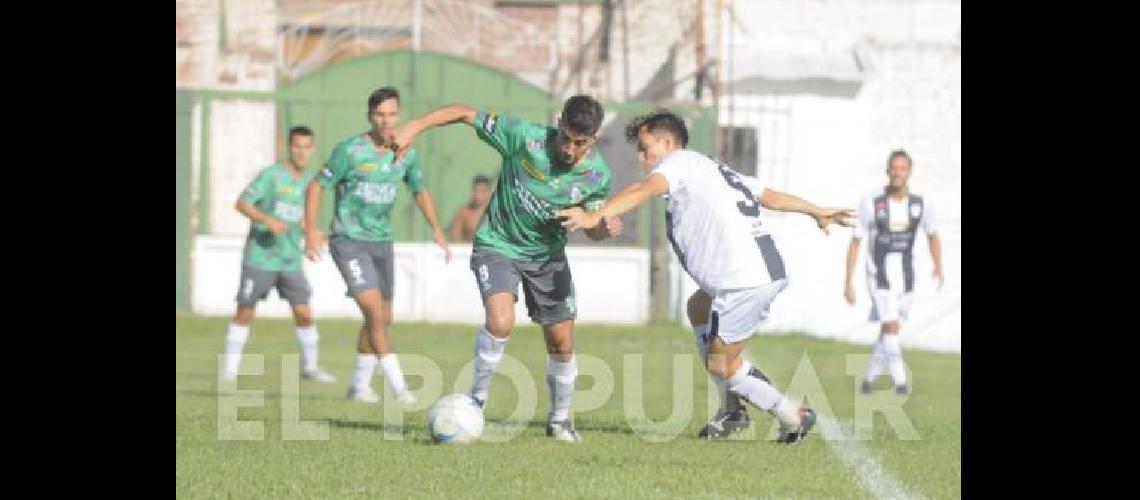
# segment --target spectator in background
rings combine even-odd
[[[473,241],[478,224],[489,202],[492,192],[491,179],[485,175],[480,174],[475,176],[473,181],[471,198],[469,202],[458,210],[451,221],[448,231],[448,239],[455,241]]]

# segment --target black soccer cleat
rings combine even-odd
[[[731,412],[718,411],[711,420],[702,427],[698,433],[698,437],[704,439],[723,439],[735,432],[745,429],[750,426],[751,420],[742,401],[738,410]]]
[[[777,438],[777,443],[792,445],[798,444],[808,433],[814,427],[816,420],[816,413],[811,408],[801,408],[798,412],[800,416],[801,420],[799,427],[793,431],[781,431],[781,436]]]

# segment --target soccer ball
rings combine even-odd
[[[428,428],[434,441],[438,443],[471,443],[480,437],[484,429],[484,418],[482,410],[471,397],[465,394],[450,394],[442,398],[435,403],[428,414]]]

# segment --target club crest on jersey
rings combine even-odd
[[[332,180],[331,179],[333,178],[333,174],[332,170],[328,167],[326,165],[320,172],[321,177]]]
[[[602,177],[601,173],[597,172],[590,168],[588,168],[583,171],[583,173],[590,181],[595,182],[599,181]]]
[[[910,204],[910,212],[912,217],[916,218],[920,216],[922,212],[922,206],[919,204]]]
[[[531,151],[538,151],[544,149],[544,142],[536,140],[531,140],[526,143],[527,149]]]
[[[532,177],[540,181],[545,180],[546,176],[542,171],[537,168],[532,164],[524,157],[521,162],[523,169]]]
[[[497,113],[493,112],[488,114],[484,124],[484,130],[486,134],[490,135],[494,133],[496,125],[498,120]]]
[[[578,186],[573,186],[571,190],[570,196],[571,200],[571,204],[578,204],[582,199],[582,195],[580,190]]]
[[[880,201],[875,204],[876,217],[885,217],[887,212],[888,204],[884,201]]]

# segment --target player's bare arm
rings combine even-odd
[[[761,195],[757,200],[765,208],[778,211],[802,213],[813,217],[816,221],[818,226],[825,234],[829,233],[828,228],[829,224],[834,223],[846,227],[855,227],[852,220],[855,216],[852,209],[829,208],[819,207],[797,196],[786,193],[765,188]]]
[[[398,156],[402,157],[412,145],[420,133],[435,127],[445,125],[462,122],[468,124],[474,124],[476,113],[476,108],[462,104],[454,104],[441,107],[418,118],[411,120],[397,130],[393,137]]]
[[[934,266],[933,276],[938,282],[939,290],[943,285],[945,280],[942,269],[941,248],[941,244],[940,239],[937,233],[928,235],[928,242]]]
[[[310,260],[315,261],[321,257],[321,248],[328,236],[319,228],[317,220],[319,207],[323,189],[317,180],[313,179],[306,188],[305,199],[304,229],[305,253]]]
[[[415,203],[424,216],[432,230],[433,236],[433,241],[443,249],[444,253],[445,263],[450,262],[451,253],[448,246],[448,240],[443,230],[439,224],[432,196],[427,189],[424,189],[414,195],[414,199]]]
[[[854,305],[855,301],[855,294],[854,285],[852,280],[855,269],[857,263],[860,246],[861,241],[859,237],[853,237],[850,242],[848,248],[846,262],[846,268],[844,286],[844,296],[848,304]]]
[[[252,221],[266,226],[275,234],[284,234],[288,229],[288,225],[284,222],[268,215],[258,209],[252,204],[240,198],[236,204],[236,209]]]
[[[662,195],[668,192],[668,182],[662,174],[651,174],[643,181],[631,183],[625,187],[595,212],[587,212],[578,206],[554,212],[556,216],[563,219],[562,225],[570,231],[578,229],[591,229],[599,226],[603,218],[615,218],[646,203],[652,197]]]

